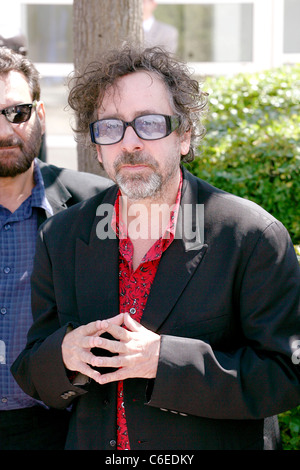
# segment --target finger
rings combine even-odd
[[[143,326],[132,318],[130,314],[126,313],[124,315],[124,323],[127,328],[131,331],[135,332],[139,331],[144,328]]]
[[[80,368],[81,369],[77,371],[85,376],[90,378],[95,381],[99,383],[99,378],[100,380],[101,375],[97,370],[93,369],[87,364],[82,364]]]
[[[129,378],[139,377],[148,378],[152,378],[154,377],[146,374],[145,376],[143,369],[144,369],[143,366],[139,367],[128,367],[125,365],[121,367],[117,368],[117,370],[103,374],[103,373],[98,377],[97,382],[100,384],[104,384],[112,382],[115,382],[128,379]],[[125,361],[124,361],[124,365],[127,362]],[[115,365],[111,366],[115,368]]]
[[[121,368],[116,371],[110,373],[104,374],[100,374],[100,376],[98,376],[96,381],[100,384],[102,385],[113,382],[117,381],[124,380],[129,377],[127,372],[126,374],[126,370],[122,368]]]
[[[77,342],[78,347],[79,347],[84,350],[89,350],[93,348],[100,348],[102,343],[102,342],[100,338],[102,336],[95,335],[97,336],[89,336],[81,337]],[[101,334],[105,331],[101,330]]]
[[[93,337],[93,336],[97,337],[104,333],[106,330],[102,328],[103,322],[108,322],[113,324],[114,323],[120,325],[123,323],[123,314],[118,314],[118,315],[109,319],[104,321],[98,320],[89,323],[85,325],[82,325],[70,331],[66,334],[72,334],[73,338],[76,338],[76,340],[81,339],[85,337]],[[86,348],[90,347],[86,339],[85,344],[81,344],[81,346]]]
[[[96,320],[96,321],[88,323],[88,324],[80,326],[74,330],[72,331],[76,332],[76,334],[83,336],[91,336],[97,334],[98,334],[99,330],[101,330],[101,322],[100,320]]]
[[[107,319],[108,322],[113,323],[118,325],[122,325],[124,321],[124,313],[121,313],[117,315],[113,317],[112,317],[109,319]]]
[[[81,329],[80,333],[83,335],[89,336],[102,334],[102,326],[103,322],[108,322],[112,324],[120,325],[123,323],[124,319],[124,314],[122,313],[115,316],[105,320],[97,320],[81,326],[77,328],[77,330]]]
[[[101,325],[103,329],[106,333],[108,333],[116,339],[120,341],[125,341],[123,342],[129,341],[130,337],[126,329],[125,329],[120,325],[114,324],[106,320],[104,320]]]
[[[104,349],[112,353],[118,354],[122,354],[126,353],[127,350],[126,345],[126,341],[116,341],[106,338],[101,337],[97,342],[97,347]]]
[[[95,362],[97,367],[118,369],[122,367],[123,367],[126,362],[121,356],[117,355],[116,356],[108,357],[107,356],[97,357]]]
[[[124,323],[124,313],[121,313],[113,317],[107,319],[101,320],[101,326],[99,327],[106,329],[109,323],[110,324],[114,324],[120,326]]]
[[[88,351],[81,351],[78,357],[73,359],[68,367],[68,370],[75,371],[94,379],[98,377],[99,372],[94,370],[93,367],[97,367],[101,366],[101,358],[99,358]]]
[[[82,327],[79,327],[70,331],[65,335],[62,345],[62,349],[68,353],[68,351],[73,353],[79,350],[83,349],[90,349],[96,346],[98,335],[94,336],[87,336],[83,334],[86,332],[86,329]]]

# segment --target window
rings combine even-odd
[[[69,63],[73,62],[72,30],[72,5],[60,4],[62,5],[50,4],[40,5],[28,4],[26,8],[26,27],[29,53],[32,60],[37,63]]]
[[[178,55],[187,62],[250,62],[254,59],[252,58],[253,28],[253,4],[249,3],[245,4],[237,3],[235,4],[229,3],[223,4],[183,4],[179,5],[171,4],[166,5],[160,4],[155,12],[155,16],[163,22],[171,22],[177,28],[179,35]]]
[[[179,32],[179,38],[178,55],[190,63],[198,75],[207,74],[223,74],[255,71],[278,66],[285,63],[295,63],[300,61],[300,29],[298,24],[300,16],[300,0],[162,0],[158,0],[158,7],[155,14],[158,19],[176,26]]]
[[[285,0],[284,9],[284,37],[283,52],[287,54],[300,54],[300,30],[299,26],[300,16],[300,4],[299,0]]]

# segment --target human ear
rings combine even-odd
[[[40,122],[42,130],[42,134],[44,134],[46,129],[45,118],[45,109],[44,104],[42,101],[38,101],[37,103],[36,112],[38,118]]]
[[[180,137],[180,143],[181,155],[187,155],[190,149],[191,137],[191,132],[192,131],[188,130]]]
[[[99,145],[96,145],[97,158],[100,164],[101,163],[102,165],[103,161],[102,158],[101,149]]]

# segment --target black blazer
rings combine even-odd
[[[41,171],[44,183],[46,196],[52,208],[54,214],[60,212],[77,203],[87,199],[95,195],[112,185],[112,183],[109,179],[96,175],[58,167],[50,164],[45,163],[38,159],[37,158],[37,163]],[[39,220],[39,225],[51,215],[40,209]]]
[[[182,237],[177,237],[162,256],[141,323],[161,335],[161,349],[156,380],[129,379],[124,382],[125,405],[131,449],[169,450],[214,449],[252,449],[275,448],[264,433],[265,418],[294,407],[300,403],[299,367],[292,360],[294,340],[300,337],[299,303],[299,268],[291,240],[283,225],[255,204],[220,191],[184,170],[184,176],[181,205],[183,218],[195,227],[196,211],[190,216],[190,205],[204,209],[204,239],[188,240],[184,229]],[[117,188],[113,186],[99,195],[52,218],[44,224],[39,237],[32,280],[34,324],[29,332],[27,345],[11,369],[20,386],[29,394],[54,407],[65,408],[73,403],[71,422],[66,447],[70,449],[114,449],[116,438],[116,383],[101,386],[92,381],[83,386],[72,385],[68,380],[61,356],[61,343],[68,324],[75,326],[118,314],[118,242],[116,238],[102,240],[96,235],[100,225],[109,224],[109,218],[102,208],[114,204]]]

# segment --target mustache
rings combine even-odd
[[[21,140],[16,138],[11,138],[13,139],[6,139],[0,140],[0,148],[10,147],[17,146],[22,146],[22,144]]]
[[[124,152],[123,154],[118,157],[114,163],[114,167],[115,171],[118,171],[122,165],[146,165],[153,168],[155,170],[158,166],[157,162],[150,156],[141,152],[133,152],[135,153],[128,152]]]

